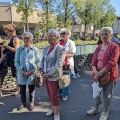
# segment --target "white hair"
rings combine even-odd
[[[31,40],[33,40],[33,38],[34,38],[32,33],[30,32],[25,32],[24,31],[23,36],[27,34],[28,34]]]
[[[47,34],[54,33],[55,36],[59,38],[60,38],[60,32],[58,30],[54,29],[51,29],[47,32],[49,33]]]
[[[110,27],[102,27],[100,31],[100,33],[103,31],[108,31],[112,36],[113,32],[113,29]]]
[[[70,30],[66,28],[62,28],[61,30],[60,28],[60,33],[64,32],[70,35],[68,36],[71,37],[71,31]]]

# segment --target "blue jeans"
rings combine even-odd
[[[66,95],[67,97],[70,93],[70,86],[68,86],[62,89],[60,89],[60,93],[59,94],[65,97]],[[68,74],[71,78],[71,72],[67,72],[69,73],[65,73],[63,74]]]

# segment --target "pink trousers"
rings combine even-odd
[[[60,102],[59,91],[58,81],[50,81],[46,79],[45,81],[46,85],[47,92],[50,100],[52,104],[52,106],[58,106]]]

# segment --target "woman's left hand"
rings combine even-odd
[[[51,76],[47,73],[43,74],[42,73],[42,77],[45,79],[47,79]]]

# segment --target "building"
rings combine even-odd
[[[118,17],[116,21],[112,26],[113,30],[113,32],[116,32],[120,34],[120,17]]]
[[[16,7],[14,6],[9,2],[0,2],[0,17],[1,15],[0,20],[0,35],[5,35],[4,31],[3,30],[3,25],[6,24],[16,24],[17,28],[17,30],[16,30],[18,35],[24,34],[23,33],[25,30],[24,26],[22,25],[21,18],[21,14],[23,13],[18,14],[16,11]],[[29,23],[29,31],[33,33],[34,34],[39,31],[39,23],[38,25],[40,18],[38,15],[38,9],[35,9],[35,10],[31,16],[30,16],[28,21]]]

